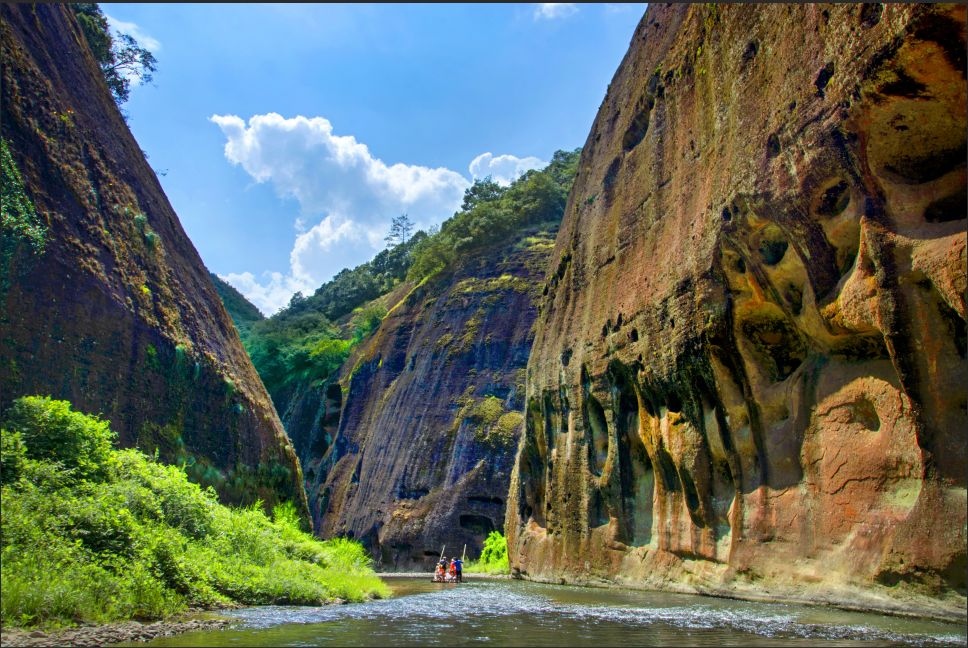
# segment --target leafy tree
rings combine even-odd
[[[390,232],[385,238],[388,247],[394,247],[404,244],[409,240],[411,232],[413,231],[414,225],[406,213],[392,219],[391,224]]]
[[[129,99],[132,79],[136,79],[141,83],[150,83],[157,68],[157,60],[150,51],[140,46],[136,39],[129,35],[121,33],[116,39],[111,35],[107,20],[97,3],[72,3],[72,8],[91,51],[100,68],[115,101],[119,107]]]
[[[482,179],[478,179],[469,187],[465,191],[461,211],[467,211],[473,209],[476,205],[482,202],[498,200],[506,189],[493,180],[491,176],[489,175]]]

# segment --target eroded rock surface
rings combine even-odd
[[[513,569],[530,578],[582,582],[608,580],[634,586],[800,599],[964,618],[966,562],[966,169],[965,7],[938,5],[649,5],[592,127],[554,254],[528,369],[526,423],[509,497],[507,524]]]
[[[292,500],[305,511],[305,495],[298,461],[283,428],[198,255],[114,103],[71,12],[64,5],[3,5],[0,9],[0,43],[2,47],[2,135],[46,233],[42,251],[37,251],[15,231],[4,228],[0,287],[0,408],[24,394],[42,394],[70,400],[79,411],[104,414],[124,445],[159,450],[163,459],[185,461],[193,479],[214,485],[226,501]]]
[[[338,384],[296,395],[286,415],[290,429],[306,432],[295,442],[298,448],[312,448],[306,467],[308,494],[318,533],[324,537],[339,535],[361,539],[383,569],[429,568],[445,544],[448,557],[460,553],[466,543],[468,555],[476,558],[489,531],[502,529],[508,483],[522,423],[524,380],[540,283],[552,245],[551,237],[524,234],[504,246],[470,256],[455,270],[416,286],[407,285],[372,338],[347,362],[343,378],[344,392]]]

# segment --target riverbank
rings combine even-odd
[[[3,629],[0,633],[0,644],[6,647],[79,646],[102,646],[125,642],[143,642],[162,637],[169,637],[188,632],[221,630],[233,623],[234,619],[218,618],[186,618],[166,621],[146,622],[131,621],[116,623],[75,627],[49,631],[15,629]]]
[[[433,576],[431,572],[378,572],[377,575],[382,578],[426,578],[429,582]],[[463,575],[464,582],[469,582],[475,580],[509,580],[513,577],[509,574],[469,573],[465,571]]]
[[[888,592],[886,587],[878,586],[866,589],[844,587],[834,590],[810,584],[799,587],[765,586],[737,583],[730,587],[717,587],[680,581],[659,583],[629,579],[613,580],[586,577],[562,576],[551,577],[519,573],[509,577],[537,583],[567,585],[602,589],[696,595],[730,600],[799,605],[864,613],[963,624],[968,620],[964,597],[957,600],[946,600],[914,595],[902,596]]]

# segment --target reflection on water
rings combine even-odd
[[[966,626],[800,606],[747,602],[676,594],[593,589],[509,581],[470,582],[459,586],[434,584],[422,579],[388,579],[395,597],[370,603],[319,607],[256,607],[226,612],[240,623],[231,630],[192,633],[150,642],[157,646],[271,645],[302,646],[329,644],[342,646],[461,645],[468,644],[550,646],[629,645],[805,646],[828,645],[966,645]]]

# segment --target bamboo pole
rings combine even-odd
[[[444,552],[446,545],[442,545],[442,548],[439,560],[437,561],[443,560]]]

